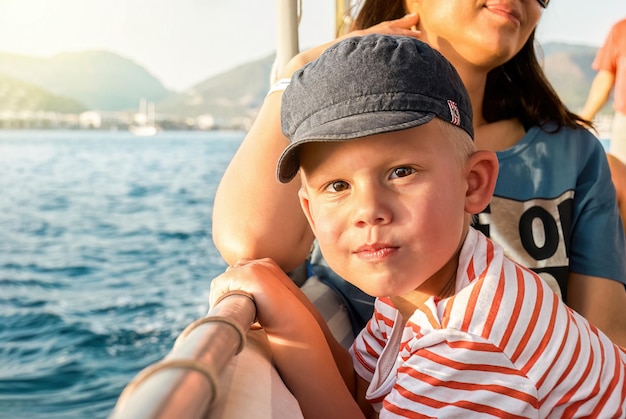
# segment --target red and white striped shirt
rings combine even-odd
[[[626,417],[626,353],[582,317],[566,306],[538,276],[504,257],[502,248],[471,227],[461,252],[454,296],[441,300],[432,297],[416,310],[404,326],[401,316],[388,298],[376,299],[374,315],[350,349],[357,373],[371,383],[366,396],[380,412],[380,417],[473,417],[477,416],[563,418],[587,416],[601,418]]]

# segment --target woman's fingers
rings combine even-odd
[[[383,22],[362,31],[365,33],[379,33],[395,35],[404,35],[418,37],[420,33],[416,28],[419,21],[419,16],[416,14],[408,14],[401,18]]]

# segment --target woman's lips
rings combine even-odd
[[[519,25],[521,24],[522,14],[519,9],[515,8],[511,4],[504,2],[496,1],[491,2],[487,2],[484,7],[493,13],[506,18],[514,22]]]

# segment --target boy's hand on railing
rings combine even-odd
[[[243,291],[249,293],[254,299],[257,309],[257,320],[268,334],[275,332],[282,336],[288,336],[295,324],[302,322],[300,326],[310,325],[313,318],[308,305],[308,301],[301,291],[273,260],[267,258],[263,259],[241,259],[235,264],[227,268],[225,272],[211,281],[210,296],[211,307],[223,295],[233,291]]]

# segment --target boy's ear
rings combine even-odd
[[[316,233],[314,221],[311,215],[310,201],[305,187],[304,185],[299,188],[298,194],[301,206],[305,216],[314,234]]]
[[[467,172],[467,182],[468,188],[466,194],[466,200],[465,209],[468,214],[476,214],[485,209],[491,200],[495,187],[498,174],[498,161],[495,152],[483,150],[478,150],[469,157],[466,168]]]

